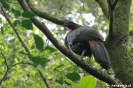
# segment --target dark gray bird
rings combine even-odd
[[[78,28],[78,27],[75,23],[71,22],[68,22],[63,25],[63,26],[67,27],[70,31],[67,35],[65,39],[65,45],[76,54],[81,55],[81,57],[83,56],[87,56],[91,57],[93,55],[95,59],[95,61],[101,65],[104,69],[109,69],[111,65],[110,58],[106,49],[103,44],[104,39],[100,33],[96,30],[92,28],[88,27],[84,27]]]

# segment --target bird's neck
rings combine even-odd
[[[70,32],[74,30],[72,28],[68,28],[68,29]]]

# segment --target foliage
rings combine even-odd
[[[94,88],[98,85],[103,86],[107,86],[104,82],[100,82],[100,85],[98,82],[99,80],[91,76],[76,66],[66,57],[56,49],[46,37],[46,36],[41,33],[33,24],[29,18],[31,18],[36,17],[34,13],[28,11],[24,12],[18,3],[17,0],[0,0],[7,14],[12,23],[17,30],[19,34],[19,35],[28,48],[32,56],[28,56],[28,53],[27,53],[16,35],[16,34],[8,22],[7,22],[2,13],[0,15],[0,26],[1,30],[0,39],[0,53],[1,51],[0,58],[0,63],[1,67],[0,72],[0,78],[1,88],[9,88],[7,87],[14,88],[46,88],[46,86],[43,81],[37,69],[39,69],[46,78],[46,79],[51,87],[52,88],[91,88],[89,87]],[[82,25],[86,25],[91,26],[100,30],[103,34],[107,33],[108,22],[102,13],[102,11],[98,5],[94,0],[30,0],[34,2],[35,7],[48,13],[55,17],[57,17],[60,19],[66,19],[71,20],[78,23]],[[61,44],[64,44],[63,40],[67,32],[61,27],[45,20],[39,18],[37,18],[43,22],[45,22],[55,37],[59,40]],[[97,63],[96,64],[92,58],[91,62],[93,66],[98,68],[103,71],[104,71]],[[89,20],[89,19],[86,15],[93,17],[95,19]],[[130,20],[131,24],[133,19],[131,16]],[[132,23],[129,28],[132,29]],[[87,62],[87,58],[85,58],[86,63]],[[133,50],[131,50],[131,53],[133,53]],[[37,66],[34,65],[35,62]],[[131,15],[132,17],[132,13],[131,11]]]

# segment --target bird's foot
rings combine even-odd
[[[91,61],[89,56],[88,59],[88,65],[91,66]]]
[[[86,51],[87,50],[83,50],[83,51],[80,57],[81,60],[84,61],[82,58],[84,55]]]

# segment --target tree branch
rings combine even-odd
[[[82,69],[86,71],[90,74],[99,79],[109,84],[110,85],[114,84],[118,84],[118,83],[105,73],[103,72],[101,72],[97,70],[96,69],[91,67],[77,58],[70,50],[60,44],[48,29],[45,25],[46,24],[41,23],[40,21],[35,18],[31,18],[31,20],[37,28],[43,32],[46,36],[53,44],[56,48],[66,56],[77,65],[82,68]],[[30,11],[28,6],[24,0],[18,0],[19,4],[20,4],[24,11]]]
[[[1,49],[0,49],[2,57],[3,57],[6,67],[6,71],[4,75],[1,79],[0,82],[0,86],[7,75],[9,70],[10,70],[10,68],[7,63],[7,59],[3,53]]]
[[[5,66],[6,64],[7,70],[9,68],[7,62],[6,58],[1,49],[0,49],[2,57],[4,58]]]
[[[109,14],[108,11],[109,13],[108,8],[106,1],[107,0],[95,0],[99,5],[101,8],[106,18],[109,19]]]
[[[113,10],[114,10],[118,2],[118,0],[115,0],[115,1],[112,6]]]
[[[33,12],[38,16],[45,19],[50,21],[59,25],[63,25],[64,23],[68,21],[69,20],[60,20],[52,16],[51,16],[47,13],[39,10],[35,8],[30,0],[26,0],[28,5]]]
[[[7,63],[6,58],[2,52],[1,50],[1,54],[4,59],[5,64],[7,68],[5,73],[3,77],[2,77],[0,81],[0,85],[1,85],[7,74],[9,70],[8,64]]]
[[[2,77],[0,81],[0,85],[2,85],[2,83],[7,75],[11,68],[19,64],[22,64],[24,62],[20,62],[13,65],[9,67],[7,63],[7,59],[4,55],[1,49],[1,54],[4,60],[5,64],[7,68],[5,73],[3,77]]]
[[[3,12],[4,16],[14,31],[18,38],[20,42],[24,48],[26,52],[27,52],[29,57],[32,56],[28,48],[19,35],[19,34],[14,26],[11,22],[9,18],[7,16],[2,6],[1,5],[1,9]],[[43,73],[39,70],[41,69],[37,69],[37,70],[39,73],[45,84],[47,88],[51,88],[50,87],[47,82],[46,79],[43,75]],[[8,68],[8,66],[5,58],[2,53],[1,51],[1,53],[5,60],[5,65],[6,63],[7,67]],[[3,78],[7,75],[7,71],[8,73],[9,69],[7,69],[6,74],[5,74]],[[32,64],[36,67],[38,66],[34,63]],[[1,81],[0,83],[2,83]]]
[[[114,10],[116,5],[118,1],[119,0],[114,0],[116,1],[112,4],[110,0],[107,0],[108,4],[109,7],[112,12]]]
[[[38,71],[43,80],[44,81],[47,88],[51,88],[47,81],[45,76],[43,76],[42,72],[37,68]]]
[[[45,19],[50,21],[54,23],[59,25],[63,25],[65,23],[69,21],[70,20],[60,20],[52,16],[45,12],[38,10],[40,9],[35,8],[31,1],[30,0],[26,0],[27,3],[31,11],[32,11],[38,16]],[[76,25],[80,27],[82,25],[77,24]]]
[[[112,39],[113,28],[114,16],[114,10],[117,4],[118,0],[114,0],[116,1],[112,4],[110,0],[107,0],[110,13],[109,18],[109,22],[110,20],[109,25],[109,38]]]

